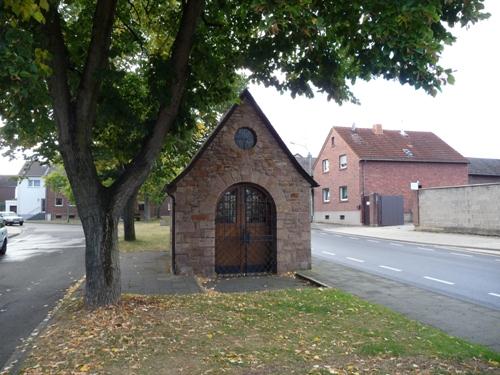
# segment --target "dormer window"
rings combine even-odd
[[[406,148],[404,148],[402,149],[406,156],[409,157],[414,157],[414,155],[412,151]]]

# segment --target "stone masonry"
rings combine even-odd
[[[174,239],[175,253],[174,266],[177,274],[197,274],[207,276],[213,276],[215,272],[215,220],[217,203],[222,194],[231,186],[238,183],[253,183],[265,189],[273,199],[276,207],[277,253],[277,272],[281,273],[302,269],[309,269],[311,265],[311,250],[309,204],[311,185],[292,162],[266,124],[262,114],[249,94],[243,95],[241,104],[236,106],[222,122],[199,154],[193,161],[186,174],[177,180],[173,189],[169,188],[175,199],[175,228]],[[234,141],[235,132],[243,126],[251,129],[256,133],[257,143],[253,148],[245,150],[239,148]]]

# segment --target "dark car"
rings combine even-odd
[[[11,225],[18,224],[22,226],[24,222],[24,219],[20,216],[18,216],[15,212],[9,211],[1,211],[0,214],[0,218],[4,220],[6,225]]]
[[[0,220],[0,255],[4,255],[6,253],[7,249],[7,229],[6,229],[4,220],[1,217]]]

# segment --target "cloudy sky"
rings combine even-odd
[[[249,89],[280,135],[293,152],[306,154],[308,149],[315,157],[332,126],[351,126],[354,122],[357,127],[370,127],[376,123],[381,123],[385,129],[432,131],[466,157],[500,158],[500,95],[497,91],[500,87],[500,74],[499,70],[500,52],[499,44],[500,34],[500,0],[486,0],[486,8],[492,15],[489,19],[473,26],[468,30],[458,29],[453,32],[459,37],[455,44],[447,47],[442,57],[442,65],[455,69],[456,85],[446,87],[434,98],[409,86],[402,86],[398,83],[379,80],[357,83],[352,89],[362,105],[345,104],[340,106],[332,102],[328,102],[324,96],[318,94],[314,99],[300,98],[293,99],[288,95],[280,95],[273,89],[253,85]],[[13,161],[0,157],[0,174],[17,174],[24,161],[20,160]]]
[[[352,89],[362,105],[345,104],[341,106],[326,100],[325,96],[319,95],[313,99],[300,98],[292,99],[286,95],[281,95],[274,90],[252,85],[249,89],[261,107],[292,152],[306,153],[306,148],[316,157],[331,126],[351,126],[354,122],[357,127],[371,127],[376,123],[381,123],[385,129],[425,131],[432,131],[466,157],[500,158],[500,61],[500,0],[486,0],[485,9],[493,15],[489,19],[472,26],[468,30],[462,29],[453,30],[458,39],[455,44],[447,47],[442,57],[442,65],[455,70],[456,84],[444,87],[442,92],[434,98],[407,85],[402,86],[398,83],[381,80],[357,83]],[[302,144],[304,146],[294,146],[291,142]]]

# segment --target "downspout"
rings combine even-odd
[[[171,198],[172,202],[171,217],[171,254],[172,252],[171,261],[172,272],[175,276],[176,273],[175,250],[175,197],[167,191],[167,195]]]
[[[366,160],[362,160],[361,165],[361,212],[363,219],[363,225],[367,225],[366,221],[365,208],[365,204],[364,200],[365,194],[365,168]]]

